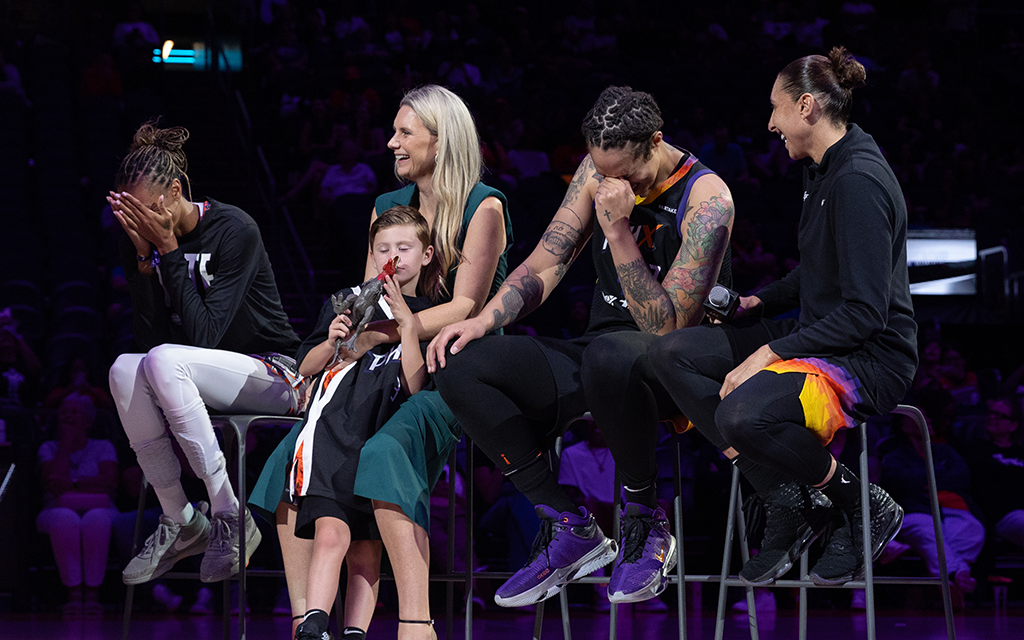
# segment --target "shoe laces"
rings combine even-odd
[[[154,533],[147,538],[142,549],[138,556],[146,558],[152,557],[158,545],[163,546],[172,535],[170,526],[164,522],[160,522]]]
[[[625,529],[623,533],[623,563],[633,563],[639,560],[646,545],[650,532],[654,525],[654,518],[650,516],[631,516],[626,518]]]
[[[756,534],[765,524],[767,517],[763,498],[757,494],[751,494],[744,502],[742,506],[742,511],[746,525],[744,533],[745,541],[752,540]]]
[[[765,531],[762,543],[762,547],[771,547],[777,538],[784,541],[788,545],[787,537],[792,536],[801,525],[808,521],[806,513],[810,511],[810,501],[806,490],[803,486],[796,488],[796,495],[792,495],[794,487],[785,486],[768,496],[764,501],[765,523]]]
[[[237,519],[228,514],[223,515],[216,515],[211,520],[211,527],[209,537],[209,547],[217,549],[222,549],[233,542],[234,536],[232,531],[233,525],[237,525]]]
[[[554,520],[542,516],[540,519],[541,523],[540,529],[534,540],[530,555],[527,564],[534,562],[542,553],[547,554],[549,546],[555,536],[554,527]]]
[[[838,517],[831,518],[826,530],[824,537],[829,541],[826,548],[831,555],[848,555],[856,552],[855,545],[856,538],[853,523],[854,519],[852,515],[844,513]]]

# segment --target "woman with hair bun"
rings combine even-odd
[[[827,56],[809,55],[788,64],[777,76],[771,94],[770,130],[780,135],[792,159],[811,159],[805,169],[802,216],[799,228],[800,265],[789,274],[750,297],[742,297],[733,324],[688,328],[665,336],[649,353],[661,380],[693,424],[740,468],[765,503],[768,520],[760,553],[745,564],[739,577],[749,585],[767,585],[786,572],[804,549],[834,523],[827,549],[809,573],[816,584],[842,584],[863,572],[860,489],[862,480],[833,458],[826,446],[838,428],[854,427],[869,416],[891,412],[911,385],[917,364],[916,332],[908,279],[906,244],[907,212],[900,186],[873,138],[848,120],[853,90],[866,82],[865,69],[839,46]],[[869,485],[872,548],[866,554],[875,559],[901,527],[904,510],[880,487]],[[800,307],[799,319],[776,320],[773,316]]]
[[[135,341],[141,352],[121,354],[112,366],[108,378],[120,419],[143,472],[155,491],[163,511],[158,528],[122,573],[125,584],[141,584],[164,574],[182,557],[204,553],[200,571],[203,582],[223,581],[239,571],[238,532],[243,525],[248,559],[260,542],[260,534],[247,509],[242,517],[206,407],[221,412],[289,415],[297,412],[301,396],[294,361],[280,353],[294,354],[300,342],[283,310],[272,269],[256,222],[241,209],[211,199],[192,201],[185,154],[182,148],[189,135],[184,127],[159,128],[153,121],[139,128],[107,199],[126,234],[121,243],[121,256],[131,292]],[[211,518],[190,504],[180,483],[180,467],[168,435],[173,434],[196,474],[207,486]]]

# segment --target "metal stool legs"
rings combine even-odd
[[[673,439],[674,452],[673,461],[673,485],[674,489],[673,506],[673,533],[676,539],[676,560],[675,575],[669,577],[669,582],[678,585],[676,604],[678,617],[678,636],[680,640],[685,640],[686,634],[685,585],[687,581],[684,563],[684,545],[682,515],[681,442],[679,434],[674,434]],[[613,535],[617,537],[620,531],[621,485],[617,478],[614,498]],[[610,607],[610,617],[609,640],[616,640],[617,634],[617,604],[612,603]]]
[[[807,588],[865,588],[867,633],[869,640],[876,640],[876,627],[874,585],[879,584],[897,584],[908,585],[933,584],[941,587],[948,640],[956,640],[949,583],[942,532],[941,513],[938,501],[934,466],[927,424],[921,411],[912,406],[899,405],[891,412],[912,418],[921,430],[925,446],[925,460],[940,571],[940,576],[907,578],[875,576],[868,551],[871,547],[870,534],[870,508],[862,508],[862,545],[865,555],[865,580],[851,581],[837,587],[820,587],[809,580],[807,552],[801,557],[800,580],[776,580],[773,586],[800,587],[800,607],[799,638],[805,640],[807,627]],[[725,588],[743,583],[728,575],[731,557],[734,530],[744,530],[742,510],[739,505],[739,472],[734,466],[721,578],[715,639],[721,640],[724,634]],[[869,493],[866,424],[859,427],[861,434],[861,450],[859,464],[861,479],[861,500],[863,505],[869,504]],[[756,615],[751,588],[747,588],[752,638],[757,640]],[[740,546],[744,562],[748,559],[746,542]]]
[[[238,596],[239,618],[238,639],[244,640],[246,636],[247,617],[246,613],[247,601],[246,577],[247,573],[245,527],[246,499],[247,495],[245,458],[246,452],[246,438],[249,427],[255,424],[286,423],[298,421],[293,417],[242,414],[234,415],[210,416],[214,426],[224,429],[225,425],[230,426],[230,435],[235,438],[236,462],[236,493],[239,504],[239,549]],[[231,640],[231,624],[230,579],[223,581],[223,636],[225,640]],[[145,497],[148,484],[144,477],[141,484],[133,546],[133,555],[138,549],[142,518],[145,507]],[[127,589],[122,630],[122,640],[128,640],[134,596],[134,586],[129,585]],[[164,575],[165,579],[178,577],[195,579],[196,575],[180,573],[176,575],[172,572]],[[263,572],[269,575],[278,572]]]

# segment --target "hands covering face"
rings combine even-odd
[[[177,240],[174,233],[173,216],[165,205],[162,194],[153,207],[147,206],[132,194],[126,192],[116,193],[110,191],[107,200],[114,214],[132,241],[140,255],[147,253],[151,244],[158,252],[163,253],[177,249]]]

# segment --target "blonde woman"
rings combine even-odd
[[[414,89],[404,96],[394,122],[394,134],[388,144],[395,156],[395,173],[407,186],[378,197],[371,218],[396,205],[415,207],[430,225],[436,255],[441,267],[438,274],[444,302],[415,314],[419,341],[429,340],[447,325],[474,316],[501,285],[507,270],[507,251],[512,243],[511,222],[504,194],[479,182],[482,166],[477,130],[466,104],[452,92],[435,84]],[[395,573],[399,594],[399,639],[433,638],[427,593],[429,565],[429,496],[451,449],[461,437],[461,428],[435,390],[424,390],[409,399],[365,445],[360,458],[354,493],[372,500],[377,524]],[[326,611],[307,616],[304,584],[311,555],[309,542],[294,537],[295,507],[281,500],[285,464],[295,442],[290,438],[281,444],[287,452],[283,458],[274,453],[250,501],[263,511],[275,511],[293,612],[311,633],[326,627]],[[399,342],[398,326],[394,321],[372,322],[362,334],[354,358],[378,344]],[[377,275],[369,255],[366,278]]]

